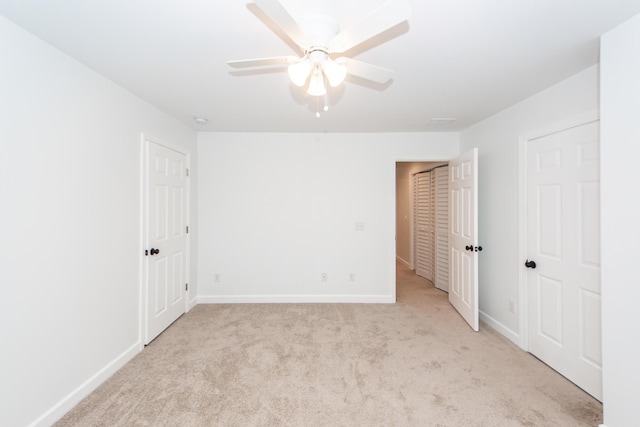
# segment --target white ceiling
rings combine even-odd
[[[329,89],[329,111],[316,118],[316,101],[289,81],[285,68],[256,71],[231,69],[226,60],[300,54],[292,43],[276,29],[258,8],[247,0],[0,0],[0,14],[197,130],[260,132],[365,132],[454,131],[463,129],[598,62],[600,35],[640,12],[640,0],[408,0],[413,13],[408,21],[347,52],[346,56],[395,70],[393,80],[383,86],[349,76],[340,87]],[[308,13],[322,13],[334,17],[343,28],[384,2],[384,0],[281,0],[294,16],[301,17]],[[429,123],[434,118],[457,118],[451,125]],[[193,116],[209,118],[207,126],[194,125]]]

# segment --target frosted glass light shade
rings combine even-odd
[[[307,91],[309,95],[316,96],[324,96],[326,93],[326,89],[322,72],[320,68],[316,67],[313,71],[311,77],[308,89]]]
[[[289,65],[288,69],[288,73],[291,80],[294,84],[300,87],[304,86],[311,71],[312,65],[310,61],[304,59],[299,62],[295,63]]]
[[[322,63],[322,67],[331,87],[336,87],[344,81],[347,72],[345,64],[340,64],[328,58],[328,60]]]

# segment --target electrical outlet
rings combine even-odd
[[[328,280],[328,274],[326,273],[321,273],[321,281],[323,282],[327,282]]]
[[[350,282],[355,282],[356,280],[356,278],[355,273],[349,273],[349,274],[348,278]]]
[[[355,231],[364,231],[364,222],[358,221],[360,222],[355,222],[354,227],[355,227]]]
[[[514,300],[509,300],[508,304],[509,312],[511,312],[513,314],[517,313],[516,312],[516,305]]]
[[[219,273],[215,273],[214,276],[214,282],[216,283],[220,283],[221,281],[221,274]]]

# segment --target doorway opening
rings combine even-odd
[[[478,205],[477,201],[478,175],[478,148],[473,148],[452,159],[444,160],[432,165],[403,165],[401,161],[396,161],[396,219],[398,217],[396,235],[396,256],[409,262],[410,267],[418,272],[418,253],[419,241],[417,230],[422,227],[414,206],[422,203],[416,190],[420,188],[419,172],[431,172],[447,162],[448,172],[441,175],[447,177],[446,184],[441,192],[447,202],[447,223],[441,227],[449,231],[443,235],[448,239],[447,245],[440,245],[447,250],[443,264],[448,266],[447,276],[449,301],[474,331],[479,331],[478,282],[478,256],[483,247],[478,244]],[[429,183],[426,200],[435,208],[437,196],[436,187],[436,180],[423,180]],[[433,218],[429,226],[424,226],[426,235],[432,234],[433,238],[425,240],[436,242],[436,232],[435,209],[430,209],[435,213],[426,215]],[[435,245],[426,244],[432,254],[428,256],[433,267],[435,262],[436,247]],[[408,211],[403,211],[407,205],[411,206]],[[437,273],[432,276],[437,280]],[[430,194],[434,195],[433,202]]]
[[[428,280],[438,288],[446,292],[448,291],[448,227],[446,221],[448,217],[448,161],[415,161],[413,162],[396,162],[396,261],[403,264],[418,275]]]

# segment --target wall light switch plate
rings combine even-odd
[[[355,222],[355,231],[364,231],[364,222]]]

